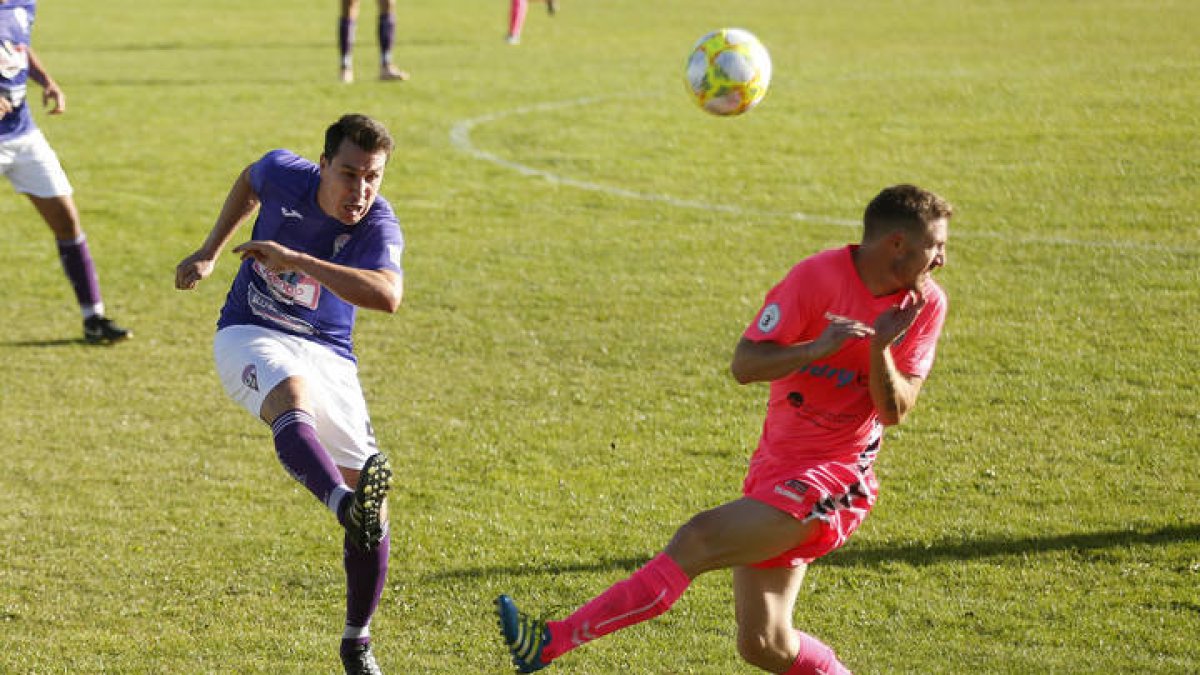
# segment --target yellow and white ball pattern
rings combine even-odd
[[[748,31],[736,28],[727,28],[708,33],[697,42],[687,61],[686,77],[689,91],[700,106],[709,113],[725,116],[742,114],[757,105],[766,94],[771,78],[771,61],[768,52],[758,39]]]

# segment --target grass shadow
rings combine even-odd
[[[1121,548],[1136,545],[1158,545],[1186,541],[1200,541],[1200,524],[1165,527],[1149,531],[1115,530],[1087,533],[1009,538],[999,536],[977,539],[896,545],[849,547],[835,553],[823,560],[826,564],[843,567],[871,566],[886,562],[902,562],[916,566],[928,565],[950,560],[971,560],[1001,556],[1045,553],[1059,551],[1091,551]]]
[[[52,347],[92,345],[82,338],[60,338],[58,339],[32,340],[23,340],[4,342],[0,344],[11,347],[35,348],[44,347]]]
[[[992,557],[1061,551],[1090,551],[1121,548],[1134,545],[1159,545],[1185,541],[1200,541],[1200,525],[1167,526],[1151,531],[1114,530],[1088,533],[1011,538],[997,536],[988,538],[926,544],[918,543],[901,545],[851,546],[836,552],[821,560],[822,565],[841,567],[866,567],[888,562],[901,562],[916,566],[930,565],[953,560],[973,560]],[[551,561],[538,565],[467,567],[425,575],[427,580],[474,579],[498,575],[515,576],[539,574],[564,574],[578,572],[630,572],[645,563],[649,558],[637,556],[603,558],[595,561],[575,563],[556,563]]]

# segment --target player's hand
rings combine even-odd
[[[44,86],[42,97],[44,106],[49,107],[48,114],[55,115],[65,113],[67,106],[65,93],[61,89],[56,83],[52,82]]]
[[[926,303],[923,293],[919,289],[909,292],[899,304],[887,309],[878,316],[874,324],[875,334],[874,341],[881,346],[888,346],[909,329]]]
[[[857,320],[826,312],[825,317],[830,322],[813,343],[814,347],[819,352],[818,359],[838,351],[847,340],[868,337],[874,335],[875,329]]]
[[[303,256],[295,251],[274,241],[262,240],[253,240],[244,243],[234,248],[234,252],[240,254],[242,260],[252,258],[270,271],[278,274],[297,271],[300,260]]]
[[[215,265],[215,261],[205,253],[199,250],[187,257],[176,266],[175,287],[180,290],[191,290],[202,280],[211,275]]]
[[[15,108],[5,95],[0,95],[0,117],[5,116],[14,110]]]

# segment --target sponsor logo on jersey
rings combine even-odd
[[[26,47],[20,44],[14,43],[9,40],[2,40],[0,44],[0,77],[7,79],[12,79],[28,68],[28,55]],[[24,11],[18,8],[18,12]]]
[[[6,86],[0,85],[0,97],[6,98],[10,103],[14,109],[19,107],[25,102],[27,89],[25,85]]]
[[[285,218],[302,219],[305,217],[298,211],[289,209],[281,206],[281,215]]]
[[[253,264],[253,269],[266,284],[277,301],[287,304],[295,304],[311,310],[316,309],[320,295],[320,284],[310,277],[294,272],[280,274],[270,270],[256,260]]]
[[[311,324],[290,315],[283,311],[272,298],[250,285],[248,289],[248,304],[251,311],[254,315],[271,322],[289,331],[301,334],[315,334],[316,330]]]
[[[795,372],[799,374],[806,374],[813,377],[831,380],[835,382],[837,387],[841,388],[854,384],[864,387],[868,386],[866,379],[858,370],[834,367],[830,365],[821,363],[812,363],[802,367]]]

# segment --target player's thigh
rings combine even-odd
[[[812,523],[801,522],[790,514],[762,502],[747,498],[741,498],[696,515],[679,529],[667,548],[668,554],[691,576],[711,570],[749,564],[778,555],[810,537],[816,526]]]
[[[313,398],[318,437],[336,465],[342,468],[359,470],[369,457],[379,452],[378,446],[359,379],[356,364],[335,354],[329,350],[317,347],[322,351],[310,353],[310,361],[314,366],[310,391]]]
[[[265,399],[283,382],[292,378],[308,381],[310,368],[304,357],[302,339],[258,326],[238,325],[219,329],[214,337],[213,352],[218,376],[227,395],[257,418],[262,418]]]
[[[743,487],[745,497],[774,507],[813,527],[808,536],[780,555],[753,563],[757,568],[792,567],[810,562],[831,552],[844,544],[866,517],[875,503],[879,485],[872,470],[864,471],[855,465],[838,462],[827,462],[807,467],[753,465]]]
[[[291,410],[298,410],[312,411],[313,407],[308,391],[310,382],[300,375],[290,375],[269,390],[260,407],[259,416],[265,423],[272,425],[279,416]]]
[[[14,188],[21,193],[40,198],[68,197],[73,193],[73,189],[62,167],[56,154],[40,131],[36,130],[6,143],[12,153],[6,173]]]

